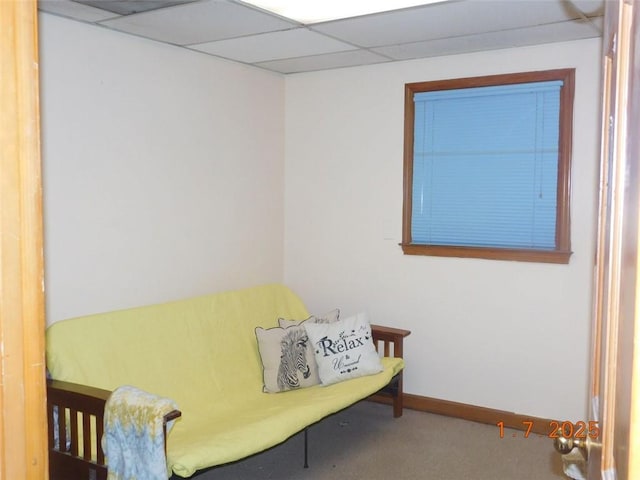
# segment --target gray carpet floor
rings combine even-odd
[[[295,435],[283,444],[244,460],[202,472],[193,479],[202,480],[253,480],[264,479],[287,480],[333,480],[337,479],[400,480],[424,479],[431,480],[542,480],[563,479],[561,456],[554,451],[551,439],[534,434],[524,439],[524,432],[505,429],[504,438],[500,439],[498,427],[405,409],[403,417],[394,420],[390,406],[365,401],[357,404],[312,426],[309,431],[309,469],[303,469],[304,438],[302,433]]]

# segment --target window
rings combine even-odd
[[[402,247],[405,254],[467,257],[557,263],[568,263],[570,254],[569,196],[574,80],[574,68],[406,84],[405,89],[405,133],[403,235]]]

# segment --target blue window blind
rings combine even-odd
[[[413,244],[469,246],[550,250],[556,247],[556,216],[559,145],[560,92],[562,80],[415,93],[414,143],[411,232]]]

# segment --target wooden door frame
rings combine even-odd
[[[629,479],[640,478],[640,253],[636,259],[636,280],[635,307],[633,312],[634,324],[631,333],[633,337],[632,344],[636,346],[631,353],[632,357],[630,376],[630,420],[628,445],[629,443],[629,461],[628,465]],[[630,74],[635,80],[630,87],[627,106],[629,122],[636,127],[640,124],[640,65],[637,60],[640,49],[640,6],[637,2],[634,7],[630,39],[631,45],[630,56],[634,56],[636,61],[632,63],[632,70]],[[640,169],[640,139],[633,128],[626,138],[627,143],[626,148],[631,162],[635,163],[635,170]],[[640,206],[636,205],[635,210],[636,216],[634,225],[637,231],[637,239],[636,252],[640,252]],[[640,194],[635,194],[639,204],[640,204]],[[636,184],[636,190],[640,188]]]
[[[594,296],[594,310],[591,389],[590,396],[592,411],[589,419],[601,422],[601,441],[591,443],[587,478],[628,480],[640,477],[640,340],[640,220],[640,140],[636,131],[640,122],[640,82],[638,78],[640,66],[635,58],[640,47],[640,12],[635,0],[611,0],[606,3],[603,45],[603,108],[600,183],[600,203],[598,223],[598,242]]]
[[[48,478],[45,373],[44,360],[44,294],[41,171],[40,156],[37,6],[35,0],[0,1],[0,116],[0,344],[2,348],[0,360],[0,480],[39,480]]]

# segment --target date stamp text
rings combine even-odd
[[[575,422],[567,421],[549,421],[545,428],[545,434],[536,433],[540,437],[545,436],[549,438],[576,438],[587,439],[585,438],[597,439],[600,435],[600,429],[597,421],[579,421]],[[528,438],[534,432],[534,421],[522,421],[523,438]],[[505,438],[505,421],[500,421],[496,424],[499,429],[499,434],[500,438]],[[514,433],[510,436],[514,437],[519,436]]]

